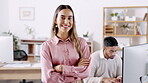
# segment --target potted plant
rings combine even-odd
[[[120,27],[126,28],[129,28],[128,24],[125,24]]]
[[[112,20],[114,20],[112,21],[118,20],[118,13],[111,13],[110,15]]]
[[[87,34],[83,34],[83,38],[86,40],[88,40],[88,33],[90,32],[85,33]]]
[[[27,38],[30,39],[34,39],[35,37],[34,38],[35,34],[34,36],[35,30],[30,26],[26,25],[26,29],[25,27],[27,34]]]
[[[130,26],[127,24],[122,25],[121,27],[123,30],[122,29],[123,33],[124,34],[128,34],[128,33],[130,29],[129,30]]]

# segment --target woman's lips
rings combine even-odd
[[[66,29],[69,27],[67,26],[62,27]]]

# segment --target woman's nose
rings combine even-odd
[[[68,18],[67,20],[66,18],[64,21],[65,24],[68,24],[69,22]]]

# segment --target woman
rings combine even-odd
[[[45,83],[68,83],[75,82],[82,79],[87,77],[89,73],[87,68],[89,64],[90,57],[90,53],[89,48],[85,40],[77,36],[75,22],[74,13],[72,9],[69,5],[61,5],[56,9],[55,14],[53,19],[52,34],[52,38],[46,41],[42,44],[41,53],[41,62],[42,78],[42,82]]]

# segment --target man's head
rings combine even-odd
[[[118,43],[116,39],[113,37],[106,37],[104,40],[104,52],[103,50],[104,54],[104,57],[107,59],[113,59],[114,58],[118,47]]]

